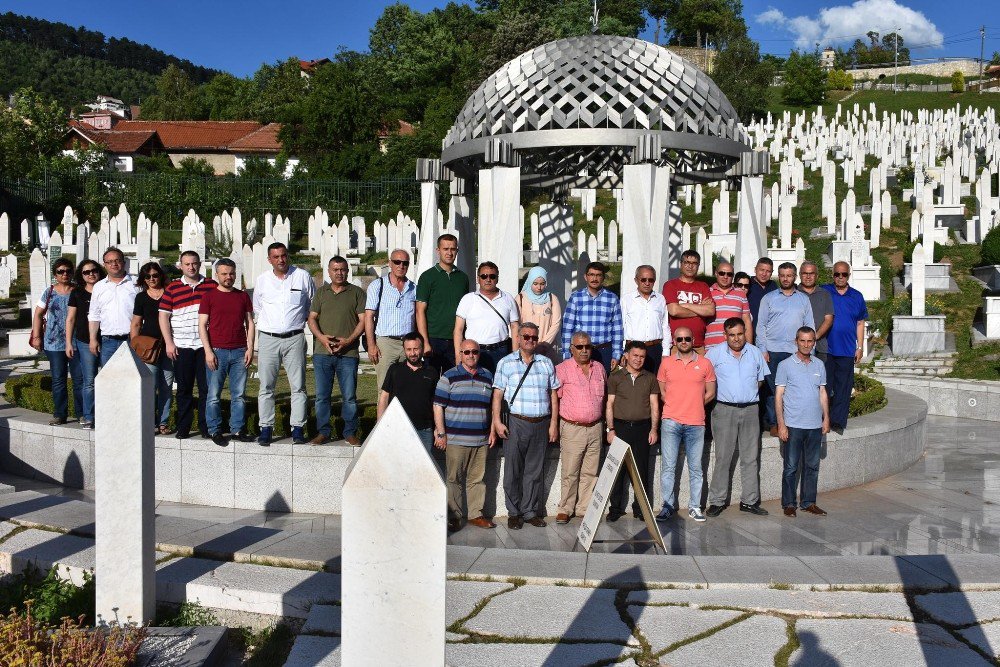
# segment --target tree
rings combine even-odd
[[[951,76],[951,87],[953,93],[961,93],[965,91],[965,79],[964,75],[961,71],[955,70]]]
[[[746,35],[746,26],[742,16],[742,0],[666,0],[669,4],[667,15],[667,26],[672,34],[670,43],[682,46],[695,46],[700,48],[709,37],[717,44]]]
[[[749,123],[753,118],[763,116],[766,112],[768,101],[768,90],[773,81],[775,71],[772,62],[761,60],[758,44],[746,37],[739,37],[728,42],[720,52],[715,62],[712,77],[735,109],[740,119],[745,123]]]
[[[991,66],[1000,65],[1000,51],[994,51],[994,52],[990,61],[988,64]]]
[[[819,58],[814,54],[802,53],[793,49],[786,62],[783,74],[784,82],[782,97],[785,104],[797,106],[807,106],[822,103],[825,98],[826,75],[819,63]]]
[[[22,88],[13,95],[10,108],[0,108],[0,172],[14,176],[41,177],[48,165],[49,160],[60,153],[67,126],[67,113],[58,103],[27,88]]]
[[[661,29],[664,29],[671,3],[670,0],[645,0],[645,10],[656,23],[654,35],[654,44],[660,44],[660,39]]]
[[[156,85],[157,91],[156,95],[149,98],[143,106],[143,118],[161,120],[186,120],[199,119],[200,115],[196,89],[189,76],[186,72],[175,65],[170,64],[157,80]]]

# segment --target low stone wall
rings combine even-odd
[[[879,375],[875,377],[886,386],[912,395],[926,402],[928,407],[928,414],[990,421],[1000,421],[1000,382],[924,377],[900,377]]]
[[[961,71],[966,77],[980,74],[980,65],[978,61],[973,59],[958,60],[905,66],[899,66],[898,69],[891,66],[886,67],[846,70],[855,80],[864,79],[873,80],[882,75],[890,78],[894,73],[903,74],[923,74],[933,76],[951,76],[954,71]]]
[[[197,438],[180,441],[170,435],[155,438],[156,500],[234,508],[335,514],[341,511],[341,481],[357,449],[344,445],[323,446],[295,445],[283,440],[265,449],[253,443],[233,442],[224,448]],[[909,394],[887,388],[888,407],[875,413],[852,420],[843,436],[832,432],[825,440],[819,484],[821,492],[844,488],[876,480],[902,471],[919,459],[924,449],[924,425],[928,404]],[[7,405],[0,412],[0,468],[9,473],[84,489],[94,489],[94,433],[73,425],[47,426],[48,416]],[[762,496],[764,500],[780,498],[782,462],[778,439],[766,435],[762,440],[760,479]],[[503,461],[498,448],[490,452],[487,470],[487,515],[505,515],[502,483]],[[548,515],[555,515],[560,493],[558,447],[549,448],[543,491]],[[681,476],[679,505],[686,508],[688,492],[687,472]],[[705,454],[703,467],[708,480],[714,465],[714,448]],[[661,503],[658,457],[653,495],[655,507]],[[739,502],[740,484],[738,471],[734,476],[733,503]]]

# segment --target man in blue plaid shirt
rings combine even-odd
[[[618,297],[602,286],[608,269],[601,262],[592,262],[586,266],[585,277],[588,287],[573,292],[568,302],[564,313],[562,327],[562,349],[564,359],[570,358],[572,336],[581,330],[590,336],[593,348],[592,359],[601,363],[604,367],[607,374],[617,367],[623,353],[624,335],[621,309]]]

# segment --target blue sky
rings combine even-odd
[[[173,0],[169,2],[141,0],[100,5],[67,0],[0,0],[0,11],[11,11],[97,30],[108,36],[128,37],[200,64],[245,76],[253,73],[263,62],[274,62],[294,55],[306,59],[332,55],[339,46],[362,50],[367,47],[369,29],[389,2],[385,0],[296,0],[292,2],[253,0]],[[762,51],[784,55],[796,46],[812,49],[816,42],[848,45],[871,28],[886,33],[899,26],[906,42],[922,47],[912,50],[912,57],[979,56],[979,27],[984,22],[987,27],[986,56],[1000,50],[1000,12],[986,8],[996,7],[998,0],[775,0],[744,0],[744,13],[752,37],[760,42]],[[408,4],[419,12],[444,5],[446,0],[409,0]],[[652,25],[645,36],[652,38]]]

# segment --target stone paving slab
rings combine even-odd
[[[314,604],[310,609],[307,617],[302,629],[302,634],[311,634],[340,635],[341,631],[341,607],[336,605]]]
[[[628,612],[635,621],[638,628],[649,642],[654,652],[660,652],[672,645],[739,617],[741,612],[726,610],[700,610],[684,607],[661,607],[634,605],[628,607]]]
[[[706,584],[705,578],[692,556],[673,556],[607,553],[590,553],[587,558],[586,567],[586,583],[591,584],[638,585],[655,583],[690,586]]]
[[[171,546],[187,552],[191,555],[222,560],[232,560],[238,553],[247,559],[255,552],[270,545],[285,540],[296,533],[246,525],[224,524],[215,524],[189,533],[175,536],[168,542]]]
[[[340,638],[308,635],[300,635],[295,641],[291,651],[285,663],[285,667],[340,667],[341,659]]]
[[[707,590],[660,590],[634,591],[628,595],[628,604],[688,604],[693,607],[706,606],[730,607],[759,612],[773,612],[797,615],[836,616],[872,616],[908,620],[913,620],[913,613],[902,593],[874,593],[850,591],[823,591],[758,589],[754,590],[739,590],[711,589]]]
[[[1000,556],[993,554],[951,554],[946,556],[938,555],[905,555],[900,557],[948,583],[953,587],[967,590],[979,587],[993,587],[1000,583]]]
[[[624,646],[601,643],[516,644],[447,644],[446,649],[446,664],[450,667],[486,667],[527,666],[544,665],[548,667],[575,667],[599,663],[604,665],[608,661],[633,655],[636,650]]]
[[[299,533],[291,531],[280,531],[281,538],[270,541],[263,545],[244,550],[249,552],[250,562],[267,562],[280,565],[285,564],[289,565],[325,568],[330,571],[340,571],[340,536],[315,533]]]
[[[336,602],[340,600],[340,575],[296,569],[241,563],[221,562],[195,558],[179,558],[160,564],[156,575],[158,601],[180,604],[186,601],[198,601],[204,606],[276,616],[306,618],[312,604]]]
[[[454,545],[448,545],[446,554],[447,566],[448,573],[465,574],[471,566],[483,553],[485,549],[481,547]]]
[[[752,556],[733,557],[729,556],[699,556],[694,559],[710,587],[751,588],[766,587],[776,583],[782,583],[798,586],[825,585],[828,581],[797,558],[788,556],[778,556],[763,558]]]
[[[446,588],[446,627],[471,614],[477,605],[487,597],[505,591],[510,591],[514,588],[512,584],[495,582],[461,581],[447,581]]]
[[[19,527],[17,525],[6,521],[0,521],[0,542],[6,539],[9,534]]]
[[[972,591],[970,592],[954,592],[920,595],[915,597],[915,602],[933,618],[938,621],[952,625],[966,625],[978,622],[986,622],[1000,620],[1000,591],[994,591],[982,592]]]
[[[621,619],[615,606],[616,590],[584,588],[526,585],[514,591],[493,598],[480,613],[465,623],[465,629],[483,634],[507,637],[577,639],[626,643],[635,641],[630,630]]]
[[[816,557],[804,556],[798,559],[833,586],[884,586],[914,589],[938,589],[948,587],[948,583],[901,557],[872,555],[863,557]]]
[[[698,641],[683,646],[661,658],[661,664],[680,665],[696,665],[700,667],[732,667],[736,665],[766,665],[773,664],[774,656],[787,641],[785,620],[770,616],[755,616],[735,624]]]
[[[792,667],[817,667],[840,665],[961,665],[965,667],[976,667],[989,665],[982,657],[938,625],[882,620],[850,619],[806,619],[797,621],[796,633],[801,646],[791,654],[788,664]]]
[[[203,627],[148,627],[149,634],[141,647],[134,667],[189,667],[216,664],[225,653],[228,628],[219,626],[207,626]]]
[[[192,533],[201,529],[216,525],[212,522],[175,516],[158,514],[155,518],[155,539],[158,544],[172,544],[172,541],[179,536]]]
[[[971,643],[977,646],[987,654],[995,657],[993,658],[1000,658],[1000,622],[994,622],[968,628],[958,631],[962,636]]]
[[[568,581],[585,581],[587,554],[582,552],[578,553],[516,550],[491,548],[485,550],[467,570],[467,574],[478,574],[505,577],[522,577],[530,581],[538,581],[548,583],[559,580]]]

